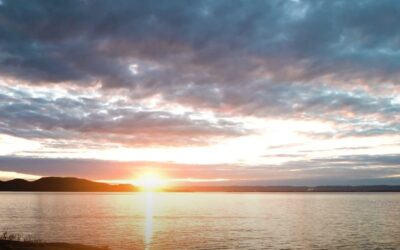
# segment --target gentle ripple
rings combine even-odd
[[[103,246],[107,245],[114,249],[400,249],[400,193],[33,193],[2,192],[0,196],[0,230],[29,235],[48,241],[56,241],[80,243]]]

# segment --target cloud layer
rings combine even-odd
[[[0,131],[11,135],[28,138],[39,139],[63,140],[88,141],[94,144],[103,143],[121,144],[127,146],[145,146],[158,145],[181,146],[197,144],[204,144],[213,139],[245,135],[250,132],[240,126],[241,122],[232,122],[228,120],[215,118],[214,121],[200,118],[189,112],[178,114],[157,110],[149,110],[140,105],[119,100],[110,100],[106,98],[99,98],[79,96],[75,95],[71,97],[56,97],[50,91],[39,96],[35,96],[27,91],[19,91],[11,87],[0,92],[0,118],[2,126]]]
[[[382,157],[390,157],[398,148],[400,125],[400,88],[398,81],[400,74],[400,30],[400,4],[396,0],[330,1],[308,0],[279,1],[178,1],[95,1],[69,0],[60,2],[42,1],[2,0],[0,4],[0,133],[41,143],[42,149],[37,149],[37,156],[42,157],[40,150],[98,149],[123,148],[127,149],[160,147],[169,148],[206,147],[245,137],[259,136],[259,140],[253,142],[254,152],[265,145],[267,138],[269,146],[284,145],[273,157],[283,159],[282,170],[296,163],[299,152],[302,157],[299,167],[307,168],[301,162],[317,164],[314,153],[321,149],[309,146],[340,141],[339,147],[357,148],[357,155],[365,155],[378,150]],[[354,153],[350,150],[326,150],[324,162],[337,163],[338,169],[347,165],[338,160]],[[269,123],[281,120],[283,127],[294,122],[315,124],[307,129],[269,129]],[[381,164],[370,157],[361,157],[360,164],[377,166]],[[370,137],[375,143],[364,150],[361,142]],[[266,152],[259,155],[240,160],[252,164]],[[382,176],[393,169],[385,165],[375,176]],[[289,151],[293,143],[300,145],[297,152]],[[241,144],[243,151],[250,150],[248,145]],[[225,163],[238,165],[228,157]],[[384,144],[397,144],[389,150]],[[283,140],[287,134],[293,135],[291,139]],[[372,174],[365,174],[365,178],[373,178]]]
[[[341,1],[254,1],[250,4],[245,1],[202,1],[194,3],[179,1],[161,3],[157,1],[120,1],[116,3],[105,1],[65,1],[58,3],[47,1],[3,1],[0,9],[2,40],[2,74],[33,82],[77,82],[100,81],[106,87],[136,87],[143,85],[164,86],[174,84],[225,82],[230,84],[264,77],[306,81],[326,76],[339,79],[374,79],[379,82],[396,80],[398,76],[398,66],[399,32],[396,26],[400,21],[398,14],[400,6],[396,1]],[[128,66],[138,61],[140,75],[133,77]]]

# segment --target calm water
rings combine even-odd
[[[32,235],[47,241],[58,241],[84,243],[95,245],[107,245],[115,249],[324,249],[400,249],[400,193],[331,193],[327,194],[309,193],[121,193],[114,194],[104,193],[0,193],[0,230]]]

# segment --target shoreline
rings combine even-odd
[[[86,190],[32,190],[8,189],[4,190],[0,189],[0,193],[69,193],[111,193],[109,194],[117,193],[144,193],[148,192],[155,193],[400,193],[400,186],[392,186],[388,188],[363,188],[357,187],[346,189],[346,187],[342,187],[338,188],[336,187],[332,188],[328,187],[323,189],[305,190],[301,188],[294,187],[293,189],[279,188],[263,187],[249,188],[225,187],[221,187],[193,188],[171,189],[146,190],[136,191],[114,191],[102,190],[98,191]]]
[[[53,243],[43,242],[25,241],[11,240],[0,240],[0,249],[17,250],[110,250],[110,248],[108,247],[99,247],[91,246],[80,244],[76,244],[56,242]]]

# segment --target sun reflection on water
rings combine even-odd
[[[146,192],[145,194],[146,198],[145,209],[145,233],[144,231],[145,240],[144,238],[145,244],[145,249],[151,249],[150,247],[151,245],[153,233],[153,211],[154,201],[153,192]]]

